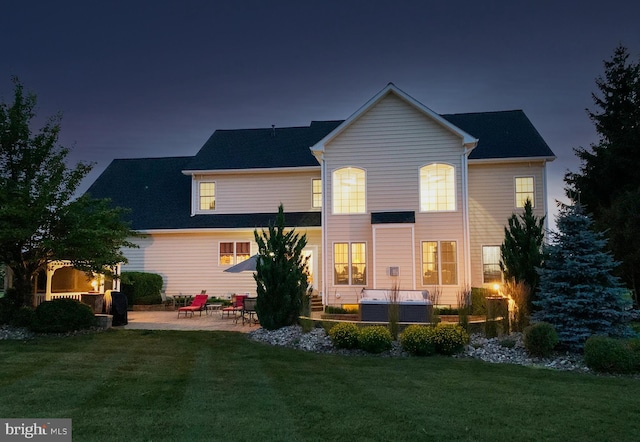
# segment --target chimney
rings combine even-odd
[[[275,137],[275,124],[270,125],[272,126],[272,137]]]

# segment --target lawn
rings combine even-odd
[[[0,341],[0,416],[4,418],[72,418],[74,441],[178,441],[217,440],[252,441],[325,441],[329,440],[380,441],[424,440],[523,441],[557,440],[562,441],[636,441],[640,433],[637,406],[640,395],[640,380],[577,374],[440,357],[412,358],[348,357],[311,354],[252,342],[243,334],[218,332],[134,331],[112,330],[104,333],[63,338],[42,338],[26,342]]]

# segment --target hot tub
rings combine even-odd
[[[426,323],[431,321],[433,306],[429,300],[423,298],[423,292],[406,291],[402,291],[397,302],[399,309],[399,322],[418,323]],[[388,322],[388,315],[390,304],[389,296],[380,297],[376,296],[379,293],[371,293],[375,291],[365,291],[360,301],[360,313],[362,321],[373,322]],[[386,295],[386,291],[379,290],[374,292],[380,292]]]

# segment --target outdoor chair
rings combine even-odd
[[[241,314],[242,320],[242,325],[244,325],[246,320],[250,325],[259,323],[258,322],[256,311],[256,306],[257,298],[253,298],[243,297],[243,306]]]
[[[162,302],[165,307],[165,309],[171,307],[171,309],[175,309],[175,298],[172,296],[167,296],[164,290],[161,290],[160,295],[161,293]]]
[[[189,312],[193,318],[195,310],[199,312],[201,317],[202,311],[206,308],[206,304],[208,297],[206,294],[199,294],[201,295],[196,295],[190,305],[178,308],[178,319],[180,316],[180,312],[184,313],[185,318]]]
[[[242,312],[243,306],[243,299],[246,298],[246,295],[238,295],[234,294],[232,297],[232,306],[226,307],[221,310],[223,319],[224,318],[225,312],[229,318],[232,312],[235,318],[237,314]]]

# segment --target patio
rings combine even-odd
[[[247,322],[243,327],[242,320],[236,322],[233,316],[222,318],[220,312],[215,311],[210,314],[206,314],[190,316],[186,318],[182,317],[178,318],[176,311],[128,311],[128,325],[113,327],[119,329],[174,330],[187,330],[191,331],[198,330],[232,331],[244,333],[257,329],[260,325],[249,325]]]

